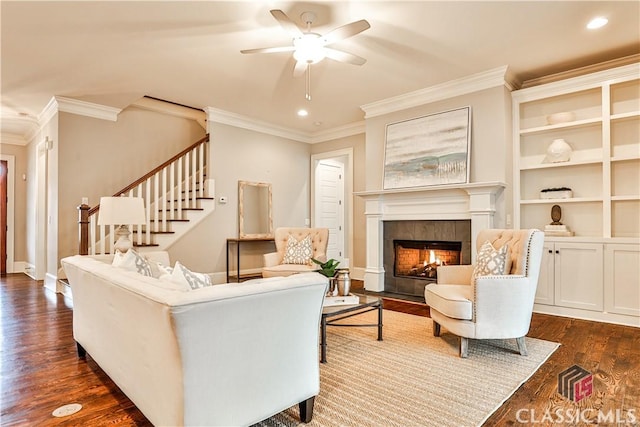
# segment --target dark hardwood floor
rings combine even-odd
[[[0,425],[6,426],[150,426],[149,422],[89,357],[85,360],[78,359],[72,335],[72,305],[69,300],[44,289],[41,282],[37,282],[22,274],[11,274],[0,278],[0,331],[2,340],[0,394]],[[517,392],[489,418],[485,425],[522,425],[522,421],[542,418],[545,410],[587,408],[581,422],[572,425],[586,425],[588,415],[597,416],[597,410],[619,412],[623,419],[636,418],[636,426],[640,418],[640,329],[636,328],[550,316],[534,314],[529,336],[557,342],[563,344]],[[576,363],[594,374],[594,391],[592,396],[583,400],[577,405],[559,396],[557,392],[557,375]],[[420,303],[384,298],[384,308],[428,316],[428,308]],[[74,402],[82,404],[84,408],[76,414],[63,418],[54,418],[51,414],[57,407]],[[600,425],[615,425],[615,423],[600,423]],[[536,425],[551,425],[547,422]]]

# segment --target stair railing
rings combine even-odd
[[[146,223],[142,225],[129,225],[129,229],[132,233],[131,239],[134,246],[155,246],[152,234],[171,233],[170,222],[183,220],[183,211],[197,208],[197,199],[206,197],[204,187],[206,172],[206,144],[209,140],[209,135],[207,135],[113,195],[115,197],[140,197],[144,199]],[[99,204],[91,208],[84,202],[79,208],[79,254],[84,255],[107,254],[113,252],[115,225],[105,226],[98,225]]]

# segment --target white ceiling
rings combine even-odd
[[[363,120],[362,105],[507,65],[520,81],[640,53],[640,1],[466,1],[362,1],[358,2],[180,1],[69,1],[1,1],[1,93],[3,135],[23,132],[22,125],[34,121],[54,95],[123,108],[145,95],[199,108],[211,107],[310,135]],[[368,20],[372,28],[332,46],[368,59],[362,67],[326,60],[312,67],[312,102],[304,100],[304,77],[293,79],[291,53],[242,55],[239,50],[291,44],[290,36],[269,13],[269,9],[281,9],[296,21],[302,11],[313,11],[319,16],[312,29],[321,34],[360,18]],[[609,24],[596,32],[584,28],[589,19],[598,15],[607,16]],[[309,116],[301,119],[294,114],[301,108],[307,108]]]

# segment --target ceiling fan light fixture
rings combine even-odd
[[[313,33],[306,33],[301,37],[295,38],[293,42],[295,49],[293,56],[296,61],[312,64],[319,62],[325,58],[326,56],[322,40],[319,34]]]

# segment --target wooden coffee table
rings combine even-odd
[[[351,305],[343,305],[324,307],[322,311],[321,322],[321,363],[326,363],[326,349],[327,343],[326,330],[327,326],[354,327],[378,327],[378,341],[382,341],[382,320],[383,316],[382,305],[382,301],[380,298],[366,295],[357,295],[359,298],[359,303]],[[353,324],[335,323],[341,320],[363,314],[374,310],[378,310],[378,319],[377,323],[371,324]]]

